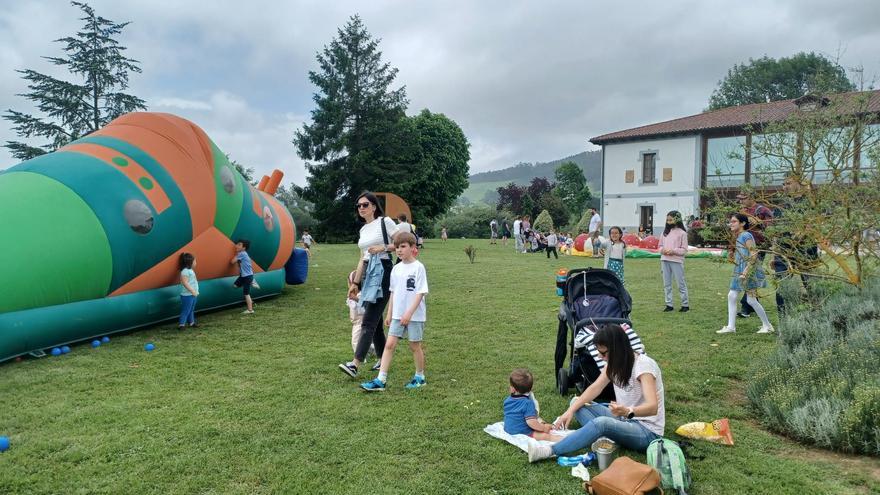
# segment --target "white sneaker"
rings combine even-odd
[[[241,313],[242,314],[254,314],[254,310],[246,310]]]
[[[735,333],[737,329],[724,325],[720,330],[716,331],[716,334],[720,334]]]
[[[771,325],[764,325],[755,333],[762,334],[766,334],[775,333],[775,328]]]
[[[257,280],[253,280],[252,283],[252,287],[257,289],[261,289],[260,285],[255,281]]]
[[[533,463],[545,459],[549,458],[553,456],[552,450],[551,446],[543,445],[533,441],[528,443],[527,447],[528,455],[528,459],[530,463]]]

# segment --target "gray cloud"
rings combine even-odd
[[[847,0],[843,2],[802,1],[554,2],[435,2],[373,1],[222,2],[161,0],[130,2],[93,0],[92,4],[105,18],[133,21],[122,38],[131,56],[140,60],[145,73],[133,77],[131,90],[146,99],[152,110],[174,112],[201,125],[224,151],[263,174],[280,167],[291,180],[304,184],[305,170],[289,140],[313,107],[307,72],[315,67],[314,56],[351,14],[360,13],[372,35],[381,38],[385,59],[400,69],[398,83],[407,87],[413,113],[425,108],[448,115],[462,126],[472,145],[472,172],[495,169],[521,161],[550,160],[591,148],[587,140],[598,134],[701,112],[716,84],[733,64],[766,55],[778,57],[809,50],[840,58],[843,67],[864,66],[868,80],[880,75],[880,30],[876,29],[880,2]],[[29,103],[13,95],[26,89],[13,68],[30,68],[50,72],[54,70],[39,57],[59,54],[51,40],[72,33],[79,25],[76,10],[56,0],[10,3],[0,15],[0,106],[29,111]],[[0,168],[15,164],[5,151],[0,151]],[[0,141],[14,136],[0,123]]]

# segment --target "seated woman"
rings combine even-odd
[[[529,461],[534,462],[554,456],[568,454],[589,447],[597,438],[606,437],[628,449],[645,453],[650,442],[663,436],[665,423],[664,390],[661,372],[656,362],[646,355],[634,352],[626,333],[618,324],[611,324],[602,326],[594,337],[594,343],[599,354],[607,363],[599,377],[578,397],[572,400],[570,407],[558,420],[555,426],[559,428],[568,428],[572,418],[576,417],[581,427],[551,447],[529,443],[528,448]],[[591,403],[608,384],[612,382],[617,401],[610,403],[608,407]]]

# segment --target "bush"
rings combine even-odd
[[[778,347],[766,362],[757,366],[758,370],[747,388],[747,395],[767,426],[772,429],[820,447],[861,454],[880,455],[880,311],[880,283],[874,281],[861,291],[838,283],[836,288],[829,287],[827,283],[817,283],[816,290],[810,291],[816,307],[798,307],[782,322]]]
[[[586,210],[583,214],[580,219],[577,223],[575,227],[575,235],[582,233],[589,233],[589,227],[592,216],[591,210]]]
[[[490,234],[490,229],[489,224],[493,218],[498,218],[500,227],[501,218],[496,209],[490,206],[482,204],[475,204],[473,205],[453,207],[447,214],[437,219],[434,225],[437,238],[444,224],[447,229],[448,237],[453,238],[463,237],[470,238],[488,238]]]
[[[534,229],[540,232],[546,233],[554,228],[553,220],[548,212],[545,208],[538,216],[535,220],[533,226]]]

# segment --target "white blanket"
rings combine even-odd
[[[529,443],[536,443],[540,445],[553,445],[555,442],[534,439],[526,435],[522,434],[511,435],[504,431],[503,425],[503,421],[488,425],[484,429],[485,432],[494,437],[505,441],[521,449],[522,451],[527,452]],[[573,432],[575,430],[555,430],[551,433],[564,437]]]

